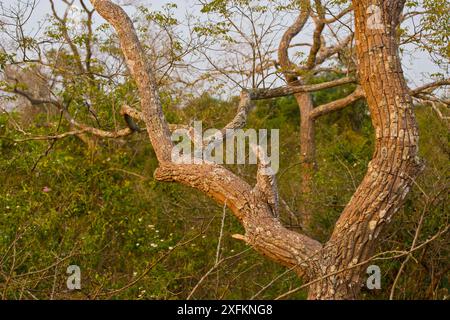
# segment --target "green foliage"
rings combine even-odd
[[[150,23],[155,23],[161,26],[168,27],[179,25],[179,21],[175,18],[174,19],[174,14],[173,10],[177,8],[177,5],[174,3],[165,4],[162,11],[150,11],[147,7],[141,6],[138,8],[141,13],[145,15],[146,21]]]
[[[25,126],[30,136],[43,136],[71,130],[65,123],[59,124],[60,114],[42,112],[32,117],[31,124],[23,123],[21,113],[0,114],[0,294],[3,298],[124,299],[184,299],[215,264],[222,218],[223,209],[203,194],[180,185],[155,182],[152,176],[158,162],[145,133],[117,140],[96,140],[96,150],[90,150],[75,136],[59,140],[30,140],[16,128]],[[302,202],[310,203],[315,214],[313,236],[323,242],[328,239],[340,214],[366,172],[373,150],[373,130],[365,103],[361,102],[316,120],[317,157],[318,169],[315,175],[311,194],[299,194],[298,187],[301,180],[299,131],[300,115],[295,99],[287,97],[259,102],[249,117],[248,128],[280,129],[281,167],[278,177],[280,194],[294,213],[299,213]],[[425,220],[418,240],[422,242],[436,234],[449,220],[448,202],[449,134],[447,129],[427,106],[416,109],[421,133],[421,152],[428,165],[377,251],[406,250],[410,246],[421,215],[425,212]],[[206,277],[192,296],[198,299],[248,299],[252,298],[273,299],[301,284],[295,275],[231,238],[233,234],[244,232],[238,222],[227,210],[219,256],[226,259]],[[90,76],[78,71],[79,58],[71,49],[45,50],[45,58],[57,83],[55,93],[67,110],[83,123],[112,131],[124,125],[119,112],[121,104],[138,105],[136,84],[125,74],[120,81],[113,77]],[[441,237],[417,252],[404,271],[396,291],[399,298],[439,299],[448,296],[448,238]],[[222,128],[235,114],[239,99],[221,100],[206,94],[192,100],[181,110],[176,97],[163,89],[160,94],[166,119],[171,123],[189,124],[201,119],[205,128]],[[267,1],[230,0],[214,0],[205,3],[201,11],[206,14],[219,14],[217,20],[194,25],[194,31],[199,35],[233,42],[228,19],[233,13],[232,6],[251,7],[252,13],[265,13]],[[429,12],[423,19],[424,28],[429,34],[425,48],[448,57],[448,3],[436,1],[409,1],[409,7],[422,6]],[[89,35],[86,30],[73,36],[72,42],[82,51],[91,42],[104,56],[121,61],[122,54],[108,24],[101,24]],[[148,32],[154,24],[164,31],[175,29],[179,23],[173,13],[177,5],[169,4],[160,11],[139,8],[140,21],[136,25],[145,49],[150,49]],[[362,292],[365,298],[386,298],[402,261],[398,259],[380,262],[383,273],[383,290]],[[336,100],[349,94],[355,87],[348,85],[313,93],[313,100],[316,105]],[[69,292],[66,287],[66,267],[72,264],[80,265],[82,273],[82,291]],[[63,42],[68,27],[52,19],[45,34],[52,42]],[[230,166],[232,170],[251,183],[255,182],[255,166]],[[269,1],[279,11],[297,9],[299,1]],[[90,75],[104,73],[108,65],[91,56]],[[173,38],[169,54],[176,63],[184,44]],[[0,84],[6,91],[29,89],[25,83],[12,84],[3,80]],[[283,207],[281,217],[284,224],[293,229],[298,227]],[[0,70],[14,57],[0,52]],[[23,48],[32,49],[36,44],[32,39],[24,38]],[[328,76],[310,78],[310,84],[334,79]],[[305,291],[300,291],[288,298],[301,299],[306,297]],[[349,1],[331,1],[343,7]],[[258,292],[278,276],[279,278],[263,291]]]
[[[0,290],[9,298],[49,298],[53,291],[56,298],[173,299],[185,298],[203,275],[214,266],[223,209],[200,193],[179,185],[160,183],[153,180],[152,175],[157,163],[145,134],[132,136],[124,143],[104,140],[92,154],[74,137],[59,140],[50,148],[51,142],[39,141],[13,142],[23,137],[13,129],[11,119],[3,114],[0,119],[0,166],[3,173],[0,177]],[[299,197],[296,186],[301,178],[298,165],[298,108],[293,98],[283,98],[259,103],[249,119],[249,128],[281,128],[281,169],[278,175],[280,193],[295,212],[303,200],[313,204],[315,215],[315,236],[323,241],[328,238],[340,213],[364,175],[373,149],[373,133],[365,105],[361,103],[322,118],[317,122],[318,168],[312,194]],[[381,244],[380,251],[409,248],[420,215],[425,208],[422,190],[435,199],[428,209],[420,238],[421,242],[437,233],[442,226],[448,223],[449,213],[446,204],[445,173],[448,169],[448,132],[428,107],[420,107],[417,111],[421,133],[422,156],[428,161],[427,169],[417,182],[420,188],[415,188]],[[285,270],[232,238],[231,234],[242,233],[242,226],[227,212],[221,246],[221,257],[237,256],[225,261],[206,278],[194,294],[195,298],[220,298],[233,299],[250,298]],[[398,296],[404,298],[441,298],[448,292],[448,274],[438,274],[446,268],[448,256],[448,239],[436,239],[431,245],[416,255],[419,264],[408,264],[397,290]],[[194,120],[206,120],[204,127],[220,127],[233,116],[237,105],[236,99],[226,102],[204,95],[183,109],[174,109],[163,94],[164,109],[171,122],[189,123]],[[379,292],[363,291],[367,299],[386,297],[402,260],[389,260],[381,264],[383,272],[383,290]],[[274,298],[300,284],[295,274],[287,273],[256,297],[265,299]],[[80,265],[82,272],[82,292],[68,292],[65,288],[65,270],[70,263]],[[345,92],[329,90],[315,94],[314,101],[321,103],[337,98],[351,89],[344,88]],[[48,135],[48,128],[37,122],[26,130],[35,135]],[[245,175],[253,184],[255,167],[244,166]],[[131,84],[125,84],[113,93],[121,98]],[[306,293],[302,291],[289,297],[302,300]],[[289,217],[283,210],[281,218],[289,226]],[[106,98],[103,109],[111,109]]]
[[[11,59],[13,55],[9,54],[5,52],[0,51],[0,70],[3,70],[5,66]]]
[[[415,21],[415,23],[411,23],[405,28],[410,29],[408,34],[404,33],[406,39],[414,44],[419,48],[428,52],[433,60],[438,64],[444,67],[448,65],[450,57],[450,48],[449,44],[450,36],[450,30],[448,22],[450,19],[450,5],[448,1],[434,0],[410,0],[406,2],[406,6],[410,12],[422,12]],[[417,30],[416,24],[420,24],[421,32],[420,37],[412,36]],[[417,16],[413,14],[412,17]]]

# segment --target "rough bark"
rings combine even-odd
[[[355,16],[355,31],[357,42],[357,53],[360,81],[365,92],[376,134],[375,152],[365,177],[341,215],[330,239],[322,251],[318,276],[355,265],[368,259],[374,251],[377,238],[385,225],[391,221],[393,215],[401,206],[414,180],[421,170],[421,163],[418,157],[418,132],[411,99],[401,68],[396,33],[399,18],[405,1],[364,1],[353,1]],[[365,266],[360,266],[328,278],[313,285],[309,293],[310,299],[349,299],[356,298],[361,288],[361,276]],[[383,29],[372,29],[368,22],[369,17],[368,8],[375,3],[381,8]]]
[[[241,222],[245,230],[245,235],[241,238],[261,253],[307,277],[311,277],[309,263],[315,260],[317,254],[322,247],[320,243],[306,236],[287,229],[274,216],[269,203],[244,181],[236,176],[228,170],[218,165],[209,164],[197,165],[183,165],[171,163],[171,151],[173,146],[170,139],[168,126],[164,118],[153,72],[144,57],[144,53],[136,34],[133,24],[122,8],[108,0],[92,0],[93,5],[100,15],[112,24],[119,36],[121,47],[131,74],[139,89],[142,112],[140,116],[146,124],[148,134],[160,164],[155,173],[155,178],[160,181],[181,183],[201,191],[220,203],[227,205]]]
[[[262,177],[257,178],[257,186],[253,188],[243,180],[221,166],[213,164],[191,165],[182,165],[171,163],[170,156],[172,145],[167,124],[164,119],[153,73],[146,61],[131,21],[122,9],[108,0],[91,0],[95,8],[116,29],[129,69],[139,89],[142,111],[141,117],[146,125],[148,134],[160,164],[154,176],[159,181],[176,182],[195,188],[219,202],[228,206],[244,227],[245,235],[235,237],[245,241],[265,256],[293,269],[308,280],[321,279],[310,286],[309,299],[355,299],[359,292],[364,265],[358,265],[370,257],[375,248],[376,240],[383,228],[401,206],[415,177],[420,173],[421,165],[418,156],[418,133],[409,92],[402,73],[396,39],[396,29],[404,1],[381,1],[375,2],[382,8],[384,29],[374,30],[367,26],[367,8],[373,3],[368,0],[354,1],[356,42],[360,82],[367,98],[376,135],[375,151],[366,176],[339,218],[331,238],[324,246],[305,235],[286,229],[274,215],[273,203],[277,198],[275,181]],[[242,105],[241,112],[248,112],[249,105]],[[329,108],[339,108],[338,102]],[[238,117],[245,120],[245,114]]]
[[[300,208],[302,216],[301,222],[306,229],[309,229],[312,222],[313,215],[308,196],[312,194],[313,176],[316,166],[316,152],[314,118],[310,116],[314,108],[311,93],[303,93],[294,95],[294,96],[300,109],[300,158],[302,174],[302,178],[300,182],[300,193],[305,196],[301,204]]]
[[[128,68],[136,83],[141,101],[141,106],[149,137],[158,159],[161,162],[170,161],[171,157],[172,143],[168,126],[163,114],[155,79],[155,74],[151,67],[150,63],[147,63],[145,55],[134,28],[132,21],[120,6],[114,5],[111,1],[91,0],[91,2],[98,13],[114,27],[119,37],[121,48],[126,60]]]
[[[320,243],[306,236],[287,229],[274,217],[268,203],[264,202],[250,185],[226,169],[218,165],[177,165],[164,163],[155,171],[155,178],[160,181],[176,182],[186,185],[201,191],[218,202],[227,205],[244,227],[246,235],[241,238],[262,254],[282,264],[311,279],[313,275],[309,273],[311,271],[310,262],[315,260],[318,253],[322,247]]]

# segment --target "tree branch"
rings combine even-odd
[[[309,85],[297,85],[283,86],[278,88],[270,89],[254,89],[250,91],[250,95],[252,100],[260,100],[281,97],[293,94],[307,92],[313,92],[318,91],[356,82],[356,80],[354,77],[350,76],[327,82],[317,84]]]
[[[443,79],[430,83],[426,84],[417,88],[410,90],[410,92],[412,96],[416,96],[422,93],[429,93],[434,90],[442,86],[446,86],[450,85],[450,79]]]
[[[336,100],[326,104],[321,105],[313,109],[310,115],[314,120],[321,116],[332,112],[340,110],[344,108],[350,104],[355,102],[365,97],[364,91],[359,85],[353,93],[341,99]]]
[[[302,1],[299,15],[291,26],[284,33],[279,45],[278,54],[278,59],[281,66],[284,72],[294,68],[295,70],[295,66],[290,60],[288,51],[291,45],[293,38],[301,32],[309,18],[311,9],[309,0],[306,1]]]
[[[108,0],[91,0],[91,2],[98,13],[114,27],[118,35],[120,41],[120,45],[130,72],[136,83],[141,101],[141,107],[150,140],[155,151],[157,157],[160,162],[168,162],[171,158],[171,152],[173,145],[170,136],[170,132],[162,111],[162,107],[157,88],[155,76],[151,66],[146,60],[146,56],[137,36],[135,29],[131,20],[121,7]]]
[[[245,231],[245,241],[261,253],[286,266],[294,268],[299,273],[309,273],[310,264],[321,248],[320,243],[306,236],[287,229],[273,216],[271,211],[266,203],[262,202],[247,183],[226,169],[218,165],[177,165],[169,163],[164,163],[154,172],[155,179],[168,182],[177,182],[194,188],[203,192],[220,203],[228,206],[244,227]]]
[[[143,111],[142,116],[147,126],[148,133],[160,164],[154,175],[156,180],[170,182],[177,182],[198,189],[218,202],[227,205],[241,222],[246,231],[245,237],[250,245],[260,252],[285,265],[295,268],[297,272],[302,273],[308,272],[310,265],[310,261],[322,247],[320,243],[308,237],[286,229],[280,223],[272,214],[268,204],[261,201],[246,182],[221,166],[209,164],[193,165],[185,165],[175,164],[171,162],[172,143],[170,139],[168,126],[164,118],[153,72],[144,59],[143,52],[131,21],[124,11],[118,6],[108,0],[91,0],[98,13],[114,26],[118,34],[124,54],[132,75],[138,86]],[[236,124],[240,126],[245,115],[238,112]],[[241,107],[245,110],[249,107],[246,104]]]

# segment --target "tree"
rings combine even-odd
[[[90,151],[94,151],[98,138],[122,138],[137,132],[133,122],[120,129],[116,116],[119,110],[106,108],[114,105],[114,97],[121,96],[130,105],[135,104],[135,86],[128,79],[121,52],[117,45],[117,41],[111,33],[108,24],[95,25],[93,19],[95,11],[86,1],[65,0],[60,3],[63,12],[59,12],[54,0],[49,0],[50,14],[47,15],[47,24],[38,27],[36,31],[25,29],[38,3],[34,0],[15,3],[9,7],[0,2],[2,21],[0,31],[5,40],[0,47],[0,70],[5,69],[0,84],[1,90],[19,96],[31,105],[42,109],[48,108],[61,114],[69,124],[71,131],[69,135],[75,135],[87,145]],[[171,17],[171,7],[167,6],[162,12],[149,12],[143,8],[137,12],[136,24],[145,51],[149,61],[156,71],[157,83],[175,96],[188,87],[181,79],[179,72],[186,69],[188,65],[182,60],[197,44],[192,40],[185,45],[181,44],[175,30],[176,20]],[[33,77],[39,80],[40,90],[36,92],[31,84]],[[126,123],[131,119],[125,115]]]
[[[207,15],[207,22],[200,23],[199,32],[212,38],[211,43],[203,47],[203,54],[211,65],[212,69],[227,80],[232,79],[238,87],[245,88],[237,82],[245,83],[253,89],[270,87],[280,75],[290,87],[309,84],[320,78],[322,82],[329,82],[324,87],[333,87],[352,86],[351,90],[345,97],[317,106],[313,98],[315,90],[293,92],[300,111],[300,169],[299,194],[304,195],[301,202],[298,218],[305,230],[309,230],[313,221],[313,208],[308,197],[314,189],[313,179],[317,166],[316,160],[315,123],[321,117],[345,108],[364,98],[364,92],[357,81],[357,68],[354,43],[355,34],[352,25],[353,9],[349,1],[334,1],[330,2],[316,1],[253,1],[216,0],[202,3],[202,11]],[[431,27],[430,21],[440,21],[445,20],[446,11],[437,4],[413,2],[408,2],[408,11],[401,15],[399,24],[402,48],[411,45],[427,50],[441,64],[446,61],[442,39],[445,35],[441,32],[436,32],[436,26]],[[293,10],[299,11],[297,17],[290,23]],[[223,52],[222,59],[214,58],[214,52]],[[414,27],[417,23],[424,25],[423,29]],[[429,43],[439,44],[433,50]],[[293,42],[298,36],[302,37],[300,42]],[[416,98],[420,98],[420,94],[415,94]],[[311,20],[313,25],[307,25]]]
[[[366,175],[340,216],[329,240],[324,245],[312,238],[309,232],[301,233],[285,228],[275,214],[279,198],[275,177],[264,175],[264,162],[260,160],[254,187],[224,167],[216,164],[184,165],[172,163],[171,156],[173,145],[169,133],[175,126],[166,122],[161,99],[161,88],[168,82],[175,84],[184,82],[178,76],[161,81],[189,50],[181,48],[170,31],[164,39],[173,43],[170,49],[160,54],[154,50],[143,29],[135,24],[121,7],[108,0],[92,0],[95,10],[107,20],[116,30],[121,53],[112,33],[105,38],[98,38],[92,30],[92,10],[81,1],[86,19],[84,32],[79,35],[71,34],[67,25],[68,19],[53,10],[56,28],[48,31],[49,41],[63,44],[59,51],[43,50],[41,42],[23,36],[20,10],[16,13],[19,23],[11,25],[19,36],[16,42],[20,60],[4,55],[11,65],[26,66],[33,62],[48,72],[42,72],[50,90],[43,96],[37,96],[12,78],[8,80],[4,90],[22,96],[34,105],[52,105],[70,122],[72,131],[46,138],[52,141],[72,134],[86,139],[85,134],[102,138],[123,138],[138,130],[132,118],[143,122],[159,163],[153,177],[160,181],[181,183],[199,190],[223,205],[229,207],[245,229],[245,235],[233,235],[267,257],[293,270],[308,283],[310,299],[349,299],[357,297],[361,286],[362,274],[372,258],[379,236],[398,211],[422,167],[418,154],[418,135],[412,101],[413,97],[434,102],[443,101],[432,96],[432,90],[449,83],[444,79],[410,91],[402,74],[399,52],[399,27],[405,1],[359,1],[328,18],[324,15],[327,10],[320,1],[314,1],[314,7],[307,1],[293,1],[293,6],[301,12],[292,26],[285,30],[277,51],[278,61],[268,63],[269,48],[262,52],[261,39],[255,31],[252,40],[248,39],[251,49],[250,56],[243,55],[243,65],[250,64],[252,71],[215,68],[228,78],[234,73],[249,75],[252,84],[247,88],[243,84],[237,114],[222,130],[244,127],[255,101],[294,95],[300,107],[302,122],[302,156],[306,183],[299,188],[301,192],[308,192],[314,158],[314,118],[339,109],[365,96],[375,132],[375,150]],[[314,21],[314,36],[304,64],[292,62],[288,50],[293,47],[291,41],[302,29],[309,17]],[[323,36],[325,25],[335,23],[350,12],[354,12],[355,24],[345,41],[327,45]],[[115,122],[110,130],[99,127],[97,111],[90,107],[102,105],[102,110],[115,105],[115,99],[125,103],[120,110],[129,126],[117,130]],[[320,106],[312,105],[312,93],[318,91],[355,83],[356,90],[348,96]],[[170,29],[174,22],[170,16],[144,12],[147,21],[155,21]],[[110,70],[104,54],[94,58],[93,42],[101,47],[108,58],[118,62],[118,70]],[[324,72],[334,72],[340,74],[329,82],[309,83],[312,78]],[[288,85],[276,87],[266,66],[277,68],[275,74],[283,76]],[[341,61],[337,72],[321,65],[328,59],[336,54]],[[227,16],[226,1],[211,1]],[[125,83],[115,82],[117,73],[122,77],[131,76],[133,80],[126,78]],[[88,110],[82,117],[76,114],[87,102]],[[155,56],[170,57],[159,65]],[[141,111],[133,108],[140,99]],[[102,25],[96,31],[107,30],[108,26]],[[32,50],[39,59],[30,59]],[[104,41],[111,40],[112,45],[104,46]],[[75,107],[77,111],[72,114],[70,109]],[[304,219],[309,223],[311,214]],[[237,1],[246,5],[250,1]],[[114,117],[106,112],[105,117]]]
[[[171,162],[172,143],[169,128],[162,112],[154,72],[147,62],[131,21],[122,9],[108,0],[92,0],[94,7],[116,29],[127,64],[138,88],[141,100],[142,116],[147,128],[148,135],[157,155],[159,166],[154,175],[157,180],[181,183],[197,189],[230,208],[245,228],[245,235],[235,235],[269,258],[293,269],[308,280],[317,280],[310,286],[310,299],[347,299],[356,298],[360,289],[362,273],[376,246],[376,239],[401,206],[414,180],[421,171],[422,164],[418,156],[418,134],[411,97],[402,72],[398,50],[397,30],[405,1],[354,1],[356,48],[358,63],[359,80],[366,96],[376,134],[376,147],[366,175],[352,198],[340,216],[330,240],[324,245],[305,235],[287,229],[272,215],[267,198],[274,198],[273,180],[260,175],[254,189],[247,183],[223,167],[215,164],[189,165],[179,165]],[[243,98],[244,106],[252,99],[274,96],[281,91],[259,90],[250,92]],[[370,9],[374,6],[379,10],[379,23],[374,27],[371,23]],[[284,88],[281,92],[308,92],[311,88],[302,86]]]

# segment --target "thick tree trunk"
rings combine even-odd
[[[381,27],[370,23],[373,11],[368,8],[373,5],[374,1],[365,0],[361,1],[353,1],[355,16],[355,30],[360,82],[365,91],[376,135],[375,152],[365,177],[339,219],[330,240],[323,248],[318,277],[340,270],[349,269],[315,284],[310,288],[309,299],[352,299],[357,297],[362,283],[362,275],[367,266],[364,262],[373,254],[377,237],[384,226],[391,221],[392,216],[401,206],[414,180],[421,170],[421,164],[418,156],[418,132],[410,95],[401,69],[396,32],[399,17],[403,9],[404,1],[394,0],[376,1],[383,22]],[[353,268],[351,267],[359,264],[363,265]]]
[[[197,189],[219,202],[228,206],[244,227],[246,235],[237,235],[236,238],[243,240],[264,255],[279,263],[289,267],[312,282],[309,294],[309,299],[352,299],[357,297],[361,287],[362,275],[375,247],[376,240],[383,228],[401,206],[415,178],[420,173],[421,165],[418,156],[418,133],[409,92],[402,73],[396,38],[396,28],[405,0],[379,0],[375,2],[380,10],[381,29],[368,23],[372,18],[373,0],[354,1],[356,46],[359,65],[359,78],[366,95],[376,135],[375,151],[366,176],[339,218],[331,238],[324,246],[305,235],[286,229],[272,213],[270,199],[276,199],[275,193],[268,197],[267,192],[276,192],[273,184],[275,180],[262,177],[258,169],[257,185],[252,188],[243,180],[220,165],[181,165],[172,163],[170,155],[172,147],[167,124],[164,118],[154,78],[154,72],[146,62],[144,53],[130,19],[122,9],[108,0],[91,0],[99,13],[114,26],[119,36],[122,50],[131,73],[138,86],[142,108],[142,117],[146,124],[149,137],[161,165],[155,173],[156,180],[178,182]],[[284,40],[291,38],[306,20],[300,15],[297,24],[284,35]],[[286,58],[287,50],[280,50],[280,58]],[[248,110],[244,105],[242,112]]]

